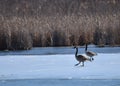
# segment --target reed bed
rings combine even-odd
[[[13,50],[17,50],[30,49],[33,47],[45,47],[54,46],[52,47],[59,46],[66,46],[79,45],[83,45],[86,43],[92,43],[96,45],[102,46],[107,45],[115,46],[116,45],[120,45],[120,18],[119,7],[117,10],[116,7],[111,8],[114,4],[117,6],[116,2],[120,2],[116,0],[111,0],[112,5],[110,4],[112,6],[106,5],[104,6],[108,6],[110,10],[106,11],[103,10],[103,8],[101,12],[97,11],[101,9],[102,8],[96,8],[98,9],[94,12],[95,8],[93,7],[98,3],[97,0],[91,0],[91,2],[85,0],[85,2],[81,0],[75,0],[74,3],[72,1],[72,0],[63,1],[65,0],[60,0],[61,2],[55,0],[51,0],[51,2],[48,1],[50,0],[38,0],[39,3],[33,0],[29,1],[30,0],[25,0],[25,3],[27,7],[19,12],[19,13],[15,11],[10,11],[10,13],[5,12],[1,11],[0,18],[0,50],[4,50],[6,49]],[[42,9],[43,7],[38,8],[42,10],[35,9],[33,10],[37,13],[30,13],[30,10],[27,10],[31,1],[35,2],[30,6],[32,6],[36,3],[37,6],[42,4],[44,6],[44,10]],[[89,5],[84,5],[89,3],[93,6],[92,10],[88,10],[86,6],[90,6]],[[83,4],[81,4],[74,7],[70,7],[73,6],[78,3],[78,2]],[[16,1],[18,0],[11,0],[16,2],[12,2],[11,4],[16,3],[18,2]],[[108,2],[105,2],[110,0],[103,0],[104,4]],[[54,11],[52,7],[50,8],[50,6],[52,6],[55,8]],[[113,14],[112,10],[116,10]],[[63,10],[63,5],[66,9]],[[17,6],[21,5],[22,4],[15,5]],[[58,6],[55,5],[56,2]],[[59,3],[63,3],[61,4],[59,6]],[[24,0],[21,0],[21,2],[24,1]],[[46,3],[42,3],[46,1]],[[22,11],[26,11],[25,13]],[[2,8],[5,9],[6,7]],[[81,8],[79,7],[83,7],[84,8]],[[18,8],[15,9],[18,10]],[[49,3],[50,5],[47,4]],[[79,10],[81,9],[82,11]]]

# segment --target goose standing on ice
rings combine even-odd
[[[92,60],[94,60],[93,56],[96,56],[97,54],[97,53],[90,51],[87,50],[88,45],[86,43],[85,51],[86,55],[90,57],[92,62]]]
[[[74,49],[76,49],[75,57],[78,62],[79,60],[79,63],[75,64],[75,66],[79,65],[82,61],[82,66],[84,66],[84,62],[87,61],[91,61],[91,59],[86,57],[87,56],[82,55],[78,55],[78,47],[75,46]]]

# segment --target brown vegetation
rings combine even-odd
[[[120,10],[120,1],[118,0],[1,0],[0,3],[0,50],[9,49],[15,50],[18,49],[29,49],[33,47],[52,46],[64,46],[79,45],[83,45],[87,42],[88,43],[94,43],[94,44],[102,46],[107,45],[120,45]]]

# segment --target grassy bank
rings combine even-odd
[[[1,6],[0,15],[0,48],[1,50],[8,49],[14,50],[21,49],[29,49],[33,47],[58,46],[84,45],[86,43],[94,43],[94,44],[102,46],[107,45],[120,45],[120,17],[119,8],[120,1],[116,0],[86,0],[57,0],[59,1],[53,0],[4,0],[6,1],[2,0],[0,2]]]

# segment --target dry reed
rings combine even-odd
[[[64,46],[79,45],[83,45],[86,43],[93,43],[97,45],[103,46],[106,45],[120,45],[120,17],[119,8],[116,7],[119,7],[120,2],[116,0],[99,0],[101,1],[95,0],[88,1],[86,0],[57,0],[59,1],[54,0],[48,1],[50,0],[36,0],[38,1],[30,0],[32,1],[26,0],[12,0],[11,4],[10,1],[6,0],[6,4],[5,1],[4,0],[0,0],[3,4],[0,6],[3,7],[0,14],[0,50],[9,49],[13,50],[22,49],[29,49],[33,47],[37,47],[56,46]],[[8,8],[3,5],[6,5],[10,6],[12,5],[13,7]],[[107,6],[103,9],[102,10],[102,5]],[[12,10],[15,8],[14,12]]]

